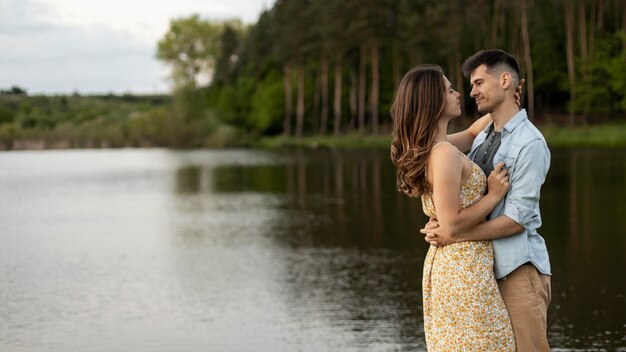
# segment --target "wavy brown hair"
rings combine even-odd
[[[390,112],[393,122],[391,150],[391,158],[396,168],[397,185],[399,190],[412,197],[417,197],[425,193],[431,192],[432,188],[426,179],[426,166],[430,152],[434,144],[437,131],[437,122],[445,107],[445,83],[443,71],[439,66],[429,65],[421,65],[412,69],[404,76],[395,93]]]

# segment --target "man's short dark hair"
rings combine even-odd
[[[519,64],[514,56],[498,49],[493,49],[491,50],[482,50],[471,56],[463,63],[462,68],[464,76],[468,77],[475,69],[484,64],[488,72],[499,71],[504,68],[514,76],[514,79],[519,79],[520,73]]]

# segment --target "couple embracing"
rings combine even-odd
[[[432,220],[421,230],[430,246],[425,261],[422,286],[425,335],[428,351],[549,351],[547,336],[547,308],[551,298],[549,257],[544,241],[537,231],[541,224],[539,205],[540,190],[550,165],[550,154],[543,136],[528,119],[524,109],[519,110],[520,73],[517,59],[502,50],[483,50],[463,62],[463,73],[469,77],[478,111],[486,114],[466,130],[447,136],[448,122],[461,115],[459,96],[438,66],[425,65],[416,67],[407,73],[397,89],[391,109],[393,124],[391,156],[397,170],[397,183],[400,190],[412,197],[421,196],[423,210]]]

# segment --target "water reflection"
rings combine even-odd
[[[212,175],[195,179],[212,179],[212,184],[202,189],[213,194],[272,194],[280,198],[272,207],[280,212],[263,236],[273,241],[273,247],[280,248],[284,268],[278,283],[286,288],[281,292],[291,314],[305,320],[320,316],[330,325],[349,328],[342,336],[350,337],[348,346],[368,347],[377,346],[422,346],[419,288],[421,265],[426,248],[416,230],[426,221],[418,201],[409,199],[395,191],[393,169],[386,152],[343,152],[322,151],[314,153],[287,153],[288,163],[248,166],[243,165],[219,166],[206,171]],[[553,344],[562,348],[622,348],[626,347],[625,284],[620,278],[625,276],[626,261],[622,255],[626,249],[625,230],[625,206],[619,197],[626,194],[626,159],[622,150],[553,150],[553,162],[542,196],[544,224],[541,230],[549,246],[555,276],[553,280],[553,301],[550,308],[550,338]],[[186,185],[177,189],[198,189],[198,185]]]
[[[626,344],[626,283],[623,279],[626,275],[626,260],[623,255],[626,251],[626,207],[623,198],[626,193],[626,158],[623,150],[590,149],[586,150],[558,150],[554,152],[555,159],[546,186],[550,191],[544,193],[542,204],[545,219],[543,231],[547,236],[555,277],[553,281],[553,302],[551,306],[551,338],[566,347],[601,347],[611,349],[624,348]]]
[[[94,351],[152,350],[219,351],[355,351],[424,350],[420,289],[422,263],[427,247],[417,232],[426,221],[419,200],[407,198],[395,190],[395,175],[387,152],[310,152],[206,151],[74,151],[0,154],[0,188],[4,202],[0,204],[0,296],[6,304],[0,305],[0,347],[7,350]],[[540,231],[546,239],[553,265],[553,300],[549,311],[550,339],[556,350],[626,350],[626,258],[626,204],[621,200],[626,193],[626,153],[622,150],[582,149],[578,150],[553,150],[553,163],[541,197],[544,224]]]
[[[288,163],[264,165],[238,165],[211,167],[196,166],[178,170],[176,183],[177,199],[181,213],[176,218],[189,213],[189,209],[203,209],[197,214],[205,220],[195,219],[196,231],[185,228],[190,222],[184,221],[177,232],[187,248],[202,249],[202,241],[210,241],[210,253],[202,252],[203,266],[215,268],[215,257],[224,271],[215,271],[212,275],[229,278],[237,285],[244,285],[255,291],[254,295],[248,296],[241,292],[222,292],[229,286],[222,283],[214,286],[220,289],[212,295],[232,298],[234,308],[222,311],[220,321],[228,322],[230,334],[221,331],[222,339],[233,342],[232,332],[246,325],[242,320],[264,321],[263,326],[282,326],[286,331],[284,336],[274,331],[256,333],[273,337],[273,349],[294,345],[312,350],[354,350],[423,349],[418,288],[424,251],[416,245],[419,239],[395,231],[396,226],[385,226],[383,210],[391,217],[408,204],[394,193],[390,193],[398,209],[383,207],[382,160],[368,153],[349,155],[328,152],[317,155],[290,154]],[[416,227],[415,217],[405,219]],[[382,233],[387,227],[390,232],[389,237]],[[402,246],[408,243],[414,243],[407,248]],[[256,218],[260,223],[249,223]],[[247,307],[255,301],[255,307]]]
[[[210,188],[212,192],[225,193],[260,192],[284,195],[288,201],[284,204],[284,211],[299,213],[300,217],[312,217],[315,221],[305,226],[319,227],[321,231],[311,228],[308,233],[316,232],[316,236],[310,236],[306,240],[329,245],[333,244],[349,246],[372,247],[404,247],[410,243],[414,244],[421,243],[413,236],[407,236],[403,232],[406,227],[422,224],[424,219],[419,202],[406,200],[404,196],[394,191],[394,177],[390,162],[384,155],[367,152],[340,153],[327,151],[313,154],[290,154],[290,162],[277,165],[251,166],[228,166],[211,168],[213,184]],[[330,226],[333,230],[332,234],[325,230]],[[283,221],[286,227],[292,224],[288,221]],[[197,186],[189,185],[184,187],[192,188]]]

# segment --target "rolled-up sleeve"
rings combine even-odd
[[[537,139],[524,146],[520,151],[513,165],[510,170],[510,189],[506,199],[503,214],[515,221],[526,229],[534,222],[540,221],[540,212],[539,208],[540,190],[541,186],[544,182],[550,163],[550,153],[544,141]]]

